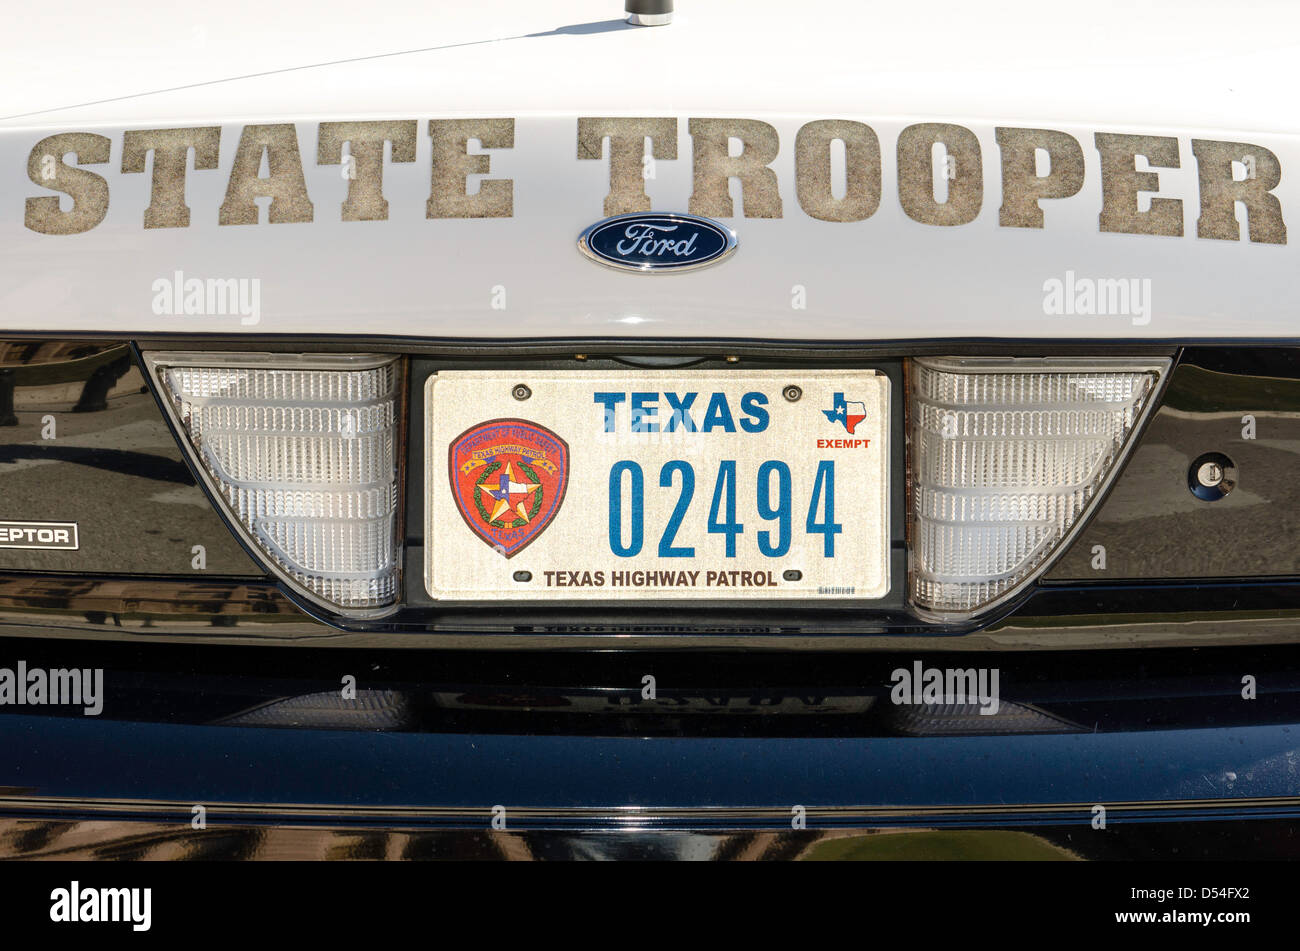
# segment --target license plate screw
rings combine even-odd
[[[802,579],[802,572],[795,569],[784,570],[782,577],[786,581],[796,582]]]
[[[531,390],[527,385],[521,384],[516,384],[512,390],[512,396],[518,401],[524,401],[530,398],[532,394]]]
[[[517,582],[529,582],[532,578],[532,573],[525,570],[513,572],[513,579]]]
[[[790,402],[796,402],[801,398],[802,394],[801,388],[795,385],[788,385],[783,390],[783,395],[786,400]]]

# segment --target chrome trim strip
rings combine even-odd
[[[506,805],[511,824],[586,823],[591,827],[634,828],[749,827],[773,822],[789,828],[790,807],[669,807],[647,806],[569,807],[523,807]],[[264,818],[279,822],[332,820],[389,824],[399,821],[438,822],[464,822],[475,827],[488,827],[494,805],[486,801],[481,807],[447,806],[361,806],[306,804],[260,804],[205,802],[208,820]],[[1045,817],[1076,816],[1091,818],[1096,802],[962,805],[958,806],[806,806],[807,819],[843,824],[852,823],[925,821],[1037,816]],[[38,797],[14,795],[0,797],[0,815],[63,813],[89,813],[146,818],[178,818],[189,824],[194,803],[177,801]],[[1283,797],[1105,802],[1108,816],[1151,814],[1210,813],[1251,809],[1300,815],[1300,796]]]

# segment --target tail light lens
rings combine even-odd
[[[378,356],[152,353],[145,357],[177,424],[214,495],[224,502],[229,519],[283,580],[314,601],[341,612],[367,612],[394,604],[399,592],[398,480],[400,360]]]
[[[967,619],[1006,599],[1040,573],[1114,475],[1131,436],[1150,407],[1169,360],[971,359],[913,359],[909,398],[909,460],[910,597],[919,610],[947,620]]]

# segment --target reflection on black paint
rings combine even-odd
[[[80,465],[141,478],[187,485],[195,484],[189,469],[183,462],[162,456],[131,451],[96,448],[65,447],[52,444],[47,446],[16,445],[0,446],[0,464],[12,463],[25,459],[43,459]]]

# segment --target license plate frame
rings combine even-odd
[[[748,602],[782,605],[853,605],[867,609],[891,608],[901,570],[896,531],[899,512],[901,432],[898,373],[881,366],[736,369],[643,370],[616,366],[606,370],[509,368],[474,370],[434,368],[416,378],[421,450],[412,457],[424,467],[424,489],[416,511],[423,510],[424,544],[411,568],[421,567],[423,595],[431,602],[505,609],[517,602],[531,602],[539,607],[645,601],[673,604],[682,608],[727,607],[733,610]],[[800,573],[799,581],[788,581],[789,559],[755,554],[756,533],[765,531],[770,542],[785,534],[779,520],[758,519],[752,503],[733,522],[743,524],[735,557],[706,556],[697,548],[693,559],[659,558],[664,505],[646,506],[644,544],[634,557],[616,559],[631,572],[698,571],[699,580],[690,584],[612,584],[609,553],[574,567],[554,561],[555,552],[574,552],[576,547],[559,548],[544,541],[557,522],[548,522],[534,541],[515,549],[505,558],[469,530],[465,508],[453,514],[450,449],[454,438],[488,422],[534,421],[555,424],[554,407],[576,392],[623,392],[627,398],[614,406],[614,424],[629,422],[631,393],[658,392],[659,412],[665,411],[664,392],[699,392],[699,401],[686,412],[700,430],[708,394],[723,392],[738,420],[742,394],[763,391],[770,420],[803,417],[797,432],[827,443],[827,449],[798,446],[793,457],[764,450],[773,446],[774,432],[755,433],[757,450],[738,456],[734,481],[738,514],[744,494],[757,495],[757,460],[791,463],[791,482],[805,481],[801,489],[792,488],[791,535],[803,535],[805,507],[811,500],[806,460],[844,460],[870,473],[871,513],[866,519],[858,509],[851,512],[848,527],[857,544],[842,548],[843,532],[836,533],[837,556]],[[612,439],[630,460],[642,463],[644,492],[678,497],[683,489],[680,471],[665,488],[660,483],[662,463],[683,448],[661,433],[649,448],[636,442],[649,436],[617,432]],[[702,450],[682,461],[703,463],[686,514],[702,522],[717,488],[713,467],[718,454]],[[831,392],[843,392],[872,407],[855,435],[824,412],[832,409]],[[593,456],[589,432],[566,440],[572,451],[568,466],[605,465],[610,458],[608,445]],[[771,584],[706,583],[708,571],[756,573],[768,565]],[[606,570],[605,584],[560,584],[545,573],[592,572]],[[471,573],[493,572],[491,584],[464,585],[464,571],[438,569],[466,559],[475,565]],[[591,498],[593,482],[589,476],[576,496],[570,483],[555,518],[568,512],[577,498]],[[735,445],[740,426],[732,433],[716,425],[711,430],[685,434],[696,441],[721,437]],[[768,473],[768,502],[779,503],[781,475]],[[572,412],[604,414],[611,408],[583,399]],[[465,395],[465,386],[496,390],[487,402]],[[855,451],[866,454],[852,460],[855,448],[829,447],[829,443],[867,442]],[[859,476],[841,469],[836,483],[842,488]],[[520,385],[530,390],[526,398],[502,395]],[[607,511],[587,520],[586,530],[608,518]],[[687,542],[702,538],[697,526],[681,537]],[[545,481],[537,471],[519,484]],[[832,520],[844,525],[844,502]],[[791,385],[803,391],[799,398],[786,397]],[[563,425],[541,426],[556,436]],[[843,570],[849,556],[859,567]],[[473,555],[481,548],[491,557],[487,560]],[[620,489],[630,490],[626,476]]]

